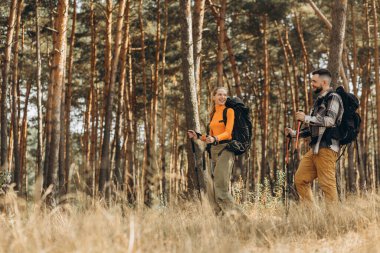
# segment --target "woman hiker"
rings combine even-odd
[[[210,109],[210,117],[211,121],[209,125],[210,133],[209,135],[202,135],[192,130],[188,130],[188,137],[195,140],[199,139],[204,142],[211,145],[211,157],[212,161],[211,176],[214,182],[214,195],[217,208],[216,213],[219,214],[235,213],[239,214],[243,214],[242,210],[238,207],[229,191],[229,186],[232,169],[234,164],[235,154],[225,149],[226,145],[232,138],[232,133],[234,125],[234,111],[231,107],[227,109],[227,120],[226,125],[223,120],[223,112],[226,107],[225,105],[227,98],[227,89],[223,87],[218,87],[212,91],[212,103]]]

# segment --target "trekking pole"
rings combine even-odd
[[[289,153],[291,141],[291,136],[288,135],[286,138],[287,139],[286,143],[286,147],[285,166],[285,171],[284,190],[284,194],[285,210],[286,218],[288,217],[289,209],[289,176],[292,176],[290,175],[289,174]]]
[[[289,137],[289,135],[285,138],[287,139],[286,144],[286,152],[285,161],[286,165],[288,164],[289,160],[289,151],[290,147],[291,137]]]
[[[295,150],[298,150],[298,146],[299,138],[301,123],[302,125],[301,121],[298,121],[297,131],[296,135],[296,139]]]
[[[198,192],[199,194],[199,198],[202,205],[201,191],[200,186],[200,185],[198,169],[197,160],[195,150],[195,144],[193,139],[191,137],[192,150],[194,158],[195,167],[195,171],[197,183]]]

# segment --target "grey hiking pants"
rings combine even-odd
[[[211,175],[213,175],[214,191],[214,199],[219,210],[216,210],[225,213],[234,210],[240,212],[242,211],[237,205],[234,200],[229,190],[230,179],[234,163],[235,155],[231,152],[225,149],[224,149],[227,144],[228,143],[221,144],[211,147],[211,157],[213,164],[211,171]],[[222,148],[224,151],[218,155]]]

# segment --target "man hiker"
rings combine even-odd
[[[299,135],[302,138],[311,137],[310,145],[311,149],[304,155],[300,163],[297,171],[295,175],[295,182],[296,188],[301,200],[312,203],[313,199],[311,188],[311,184],[316,177],[328,203],[338,201],[336,182],[336,161],[339,150],[339,138],[334,131],[334,127],[338,126],[341,122],[344,109],[341,97],[330,88],[331,80],[331,73],[326,69],[320,69],[313,72],[311,84],[313,90],[318,96],[309,115],[305,115],[302,111],[296,112],[295,119],[306,125],[300,132]],[[285,132],[286,136],[296,137],[297,131],[286,127]]]

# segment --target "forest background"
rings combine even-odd
[[[206,133],[211,90],[219,86],[227,87],[231,96],[240,96],[250,108],[253,125],[252,148],[244,155],[236,158],[231,187],[234,196],[239,203],[265,204],[282,197],[285,178],[286,139],[283,131],[286,126],[295,127],[294,114],[299,109],[309,112],[315,98],[310,89],[310,73],[316,69],[327,66],[333,74],[333,86],[342,85],[359,98],[361,104],[358,111],[362,118],[361,131],[357,141],[347,147],[337,166],[341,198],[345,199],[349,196],[376,194],[380,181],[380,98],[378,29],[379,0],[292,1],[270,0],[182,0],[178,1],[162,0],[117,0],[9,0],[0,2],[1,104],[1,181],[4,191],[11,182],[19,199],[30,201],[46,194],[49,205],[56,206],[73,194],[79,194],[92,203],[100,199],[127,204],[128,207],[145,206],[151,207],[176,205],[185,199],[194,198],[199,190],[206,191],[202,161],[208,168],[209,162],[203,151],[204,147],[197,142],[195,160],[185,132],[190,128]],[[286,167],[292,172],[308,148],[308,140],[304,140]],[[319,192],[316,184],[314,191]]]

